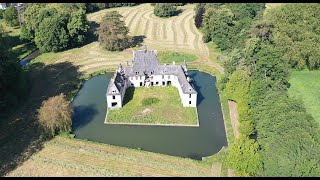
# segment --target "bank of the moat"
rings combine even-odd
[[[77,138],[104,143],[132,148],[140,148],[144,150],[171,155],[199,159],[217,153],[222,147],[227,145],[226,133],[218,94],[215,86],[216,78],[206,73],[198,71],[189,71],[189,75],[194,81],[194,85],[198,93],[197,104],[200,127],[180,127],[125,125],[105,125],[104,122],[106,113],[107,105],[105,98],[105,94],[109,81],[113,74],[109,73],[102,75],[96,76],[85,82],[82,88],[72,102],[74,108],[73,127],[73,132]]]

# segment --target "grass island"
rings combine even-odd
[[[124,107],[117,109],[108,109],[108,111],[106,119],[107,123],[132,123],[159,124],[174,124],[193,125],[197,125],[198,123],[197,111],[195,107],[183,107],[180,98],[177,88],[173,86],[159,87],[153,86],[148,88],[140,87],[136,88],[134,87],[129,87],[126,91],[124,98]]]

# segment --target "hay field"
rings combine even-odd
[[[162,18],[158,17],[153,14],[153,7],[149,4],[143,4],[138,6],[132,7],[125,7],[109,9],[104,10],[94,13],[88,15],[88,20],[93,21],[100,23],[101,19],[105,13],[113,10],[117,10],[123,17],[123,19],[130,30],[130,35],[134,36],[138,36],[145,35],[144,43],[152,49],[157,49],[161,50],[166,49],[177,50],[181,51],[192,52],[199,55],[208,56],[208,51],[207,46],[203,43],[202,39],[202,35],[195,26],[193,17],[195,13],[193,9],[195,5],[186,5],[178,8],[182,11],[178,16],[174,16],[169,18]]]
[[[212,167],[208,164],[201,163],[195,160],[187,159],[171,156],[131,149],[109,145],[83,141],[58,136],[44,144],[44,148],[22,164],[21,166],[7,174],[6,176],[82,176],[216,176],[212,171]]]

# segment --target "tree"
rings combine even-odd
[[[42,102],[42,106],[38,110],[38,118],[39,122],[45,133],[48,133],[48,135],[53,136],[55,135],[57,131],[61,131],[70,132],[71,128],[72,120],[71,121],[73,111],[70,102],[69,102],[65,99],[65,95],[61,93],[60,95],[52,97],[47,100]]]
[[[90,28],[89,23],[86,17],[85,10],[79,9],[81,10],[76,11],[71,13],[71,17],[67,25],[67,29],[68,29],[71,40],[71,46],[74,47],[78,46],[84,43],[87,34]]]
[[[235,143],[231,145],[230,150],[229,157],[228,155],[229,163],[232,168],[236,170],[238,176],[252,176],[256,175],[257,171],[259,171],[261,167],[261,157],[258,150],[259,150],[259,146],[255,141],[244,136],[240,136],[239,139],[237,139]]]
[[[23,28],[21,34],[21,38],[24,39],[30,40],[34,40],[35,34],[35,33],[38,29],[39,25],[38,16],[40,12],[43,7],[40,5],[29,5],[25,10],[23,14],[24,19],[24,23]]]
[[[89,23],[86,17],[84,6],[86,4],[78,3],[64,6],[64,4],[48,4],[45,6],[36,5],[32,5],[27,8],[24,13],[25,24],[21,28],[21,32],[20,39],[34,40],[38,48],[43,52],[49,52],[53,51],[55,52],[67,49],[73,47],[77,47],[81,45],[85,42],[87,34],[89,30]]]
[[[171,3],[156,3],[154,7],[154,13],[156,16],[163,17],[169,17],[175,15],[177,8],[176,6]]]
[[[131,38],[127,35],[129,31],[128,27],[126,27],[124,22],[119,18],[123,17],[117,12],[113,11],[108,13],[103,17],[102,21],[98,30],[99,38],[100,45],[104,48],[110,51],[119,51],[124,49],[128,47],[131,43]]]
[[[45,18],[40,24],[39,26],[39,30],[35,32],[35,42],[38,48],[43,52],[51,52],[51,51],[55,52],[66,49],[68,47],[69,39],[69,35],[65,26],[64,20],[65,22],[66,20],[63,16],[62,14],[58,14],[53,17],[49,18]]]
[[[10,7],[6,8],[3,14],[4,20],[5,18],[6,23],[13,27],[16,26],[20,25],[19,24],[18,17],[18,13],[16,9],[12,6],[8,6]]]

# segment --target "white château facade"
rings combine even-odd
[[[108,108],[112,108],[113,109],[122,107],[126,89],[129,87],[139,87],[158,86],[162,86],[173,85],[178,89],[182,103],[184,107],[196,107],[197,103],[197,93],[190,80],[187,73],[187,67],[185,62],[183,65],[175,65],[174,61],[173,64],[169,65],[165,64],[161,65],[157,58],[157,50],[146,50],[133,51],[133,58],[131,66],[128,62],[126,67],[124,67],[120,64],[113,77],[110,81],[108,87],[106,94]]]

